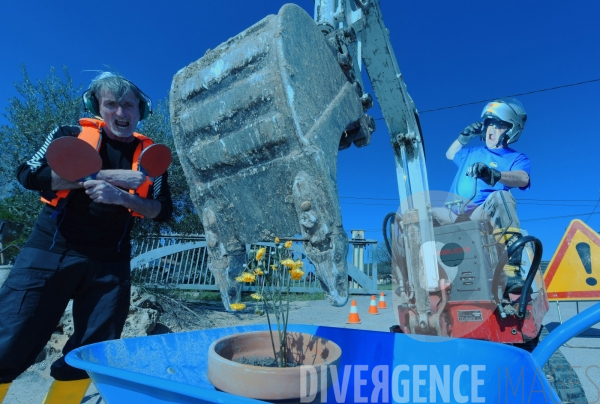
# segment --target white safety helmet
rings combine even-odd
[[[519,138],[524,129],[527,118],[527,115],[522,104],[517,100],[513,98],[502,98],[488,103],[483,110],[481,117],[485,125],[486,120],[491,119],[499,120],[510,124],[510,128],[502,137],[499,141],[499,145],[504,142],[508,144],[516,142]]]

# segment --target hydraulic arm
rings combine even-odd
[[[354,80],[360,91],[364,88],[362,80],[362,61],[365,67],[388,129],[395,156],[397,177],[401,206],[402,221],[407,235],[405,249],[410,281],[421,328],[428,328],[427,316],[430,311],[429,292],[440,288],[431,214],[431,208],[423,141],[419,123],[418,113],[404,83],[390,41],[388,31],[384,25],[378,0],[316,0],[314,18],[324,32],[344,32],[337,35],[338,43],[342,42],[351,73],[346,75]],[[363,100],[369,96],[361,95]]]

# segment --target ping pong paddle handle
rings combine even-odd
[[[85,182],[91,180],[95,180],[97,176],[98,173],[94,173],[94,174],[89,175],[78,180],[76,181],[79,182]]]

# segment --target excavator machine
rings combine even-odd
[[[394,155],[401,209],[392,215],[393,235],[390,247],[397,286],[394,301],[398,315],[397,332],[482,339],[513,344],[535,343],[549,303],[538,270],[542,249],[540,241],[527,235],[506,249],[501,236],[492,232],[489,223],[465,219],[449,225],[434,223],[418,111],[409,95],[394,54],[378,0],[315,0],[313,19],[300,7],[290,3],[212,50],[175,74],[170,95],[173,135],[194,203],[201,215],[207,239],[209,262],[226,309],[240,291],[235,279],[245,264],[245,244],[272,240],[276,237],[302,240],[307,257],[315,264],[317,277],[331,305],[343,306],[348,300],[347,236],[342,224],[337,187],[337,152],[352,146],[368,146],[376,123],[367,113],[373,105],[373,97],[364,91],[363,74],[364,67],[387,126]],[[521,295],[504,294],[503,268],[510,255],[521,251],[529,269]],[[466,200],[450,201],[460,209]]]

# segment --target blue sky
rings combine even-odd
[[[401,71],[419,111],[425,140],[430,189],[446,192],[456,171],[453,163],[444,159],[445,150],[464,127],[478,119],[485,102],[456,108],[427,112],[433,109],[593,80],[600,79],[600,3],[590,0],[566,1],[506,0],[501,2],[410,0],[380,0],[383,14]],[[91,2],[71,0],[52,2],[36,0],[27,2],[0,1],[0,112],[5,110],[8,98],[17,95],[12,83],[21,80],[20,65],[24,63],[32,79],[44,78],[52,67],[67,66],[75,82],[87,85],[94,75],[90,70],[103,70],[109,65],[136,83],[156,101],[167,96],[174,73],[267,15],[275,13],[286,2],[277,0],[185,1],[115,1]],[[543,241],[545,259],[550,259],[570,221],[578,217],[596,230],[600,230],[600,204],[590,216],[600,196],[600,184],[596,173],[600,148],[600,130],[597,122],[600,116],[600,81],[518,97],[530,115],[525,132],[514,148],[527,154],[532,162],[532,187],[526,192],[514,191],[523,228]],[[368,238],[381,239],[380,230],[384,214],[396,210],[399,204],[393,155],[384,121],[378,120],[378,128],[369,147],[360,149],[352,148],[339,153],[338,181],[345,230],[366,229]],[[313,14],[313,0],[296,0],[309,14]],[[382,117],[376,106],[369,112],[376,118]]]

